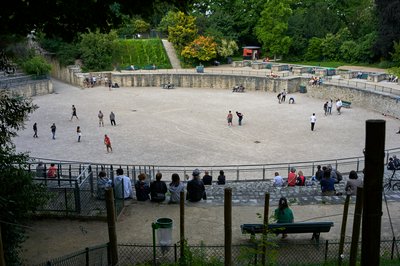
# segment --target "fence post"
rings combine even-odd
[[[361,265],[379,265],[380,255],[381,219],[382,219],[382,188],[384,168],[385,129],[386,123],[384,120],[366,120],[365,163],[364,189],[363,198],[362,234]]]
[[[325,255],[324,256],[325,262],[327,262],[328,254],[329,240],[326,240],[325,245]]]
[[[391,251],[391,260],[393,260],[394,256],[394,251],[396,242],[396,238],[394,237],[393,236]]]
[[[262,264],[263,266],[266,265],[266,245],[268,229],[268,225],[269,209],[269,203],[270,195],[269,193],[265,193],[264,208],[263,224],[264,228],[263,227],[262,244]]]
[[[94,186],[93,181],[94,181],[92,168],[90,164],[88,168],[89,173],[89,177],[90,187],[91,194],[93,197],[94,193]]]
[[[231,266],[232,264],[232,188],[225,188],[224,191],[224,237],[225,241],[224,245],[225,253],[225,261],[224,265],[227,266]]]
[[[237,166],[237,181],[239,181],[239,168]]]
[[[357,187],[356,205],[355,206],[353,225],[352,239],[351,243],[350,254],[349,265],[351,266],[355,266],[356,264],[359,239],[360,229],[362,211],[363,195],[363,188],[359,187]]]
[[[182,190],[180,193],[180,259],[181,263],[184,263],[186,261],[185,256],[185,252],[184,254],[185,248],[185,223],[184,225],[185,217],[185,192]]]
[[[89,266],[89,249],[87,246],[85,249],[86,264],[86,266]]]
[[[360,161],[359,163],[359,158],[357,158],[357,165],[356,169],[358,169],[355,171],[359,172],[359,165]]]
[[[66,214],[68,217],[68,199],[67,192],[67,188],[64,188],[64,194],[65,204]]]
[[[61,185],[60,178],[61,180],[60,170],[61,164],[58,164],[57,171],[57,178],[59,188]]]
[[[351,195],[347,195],[346,198],[344,206],[342,222],[341,229],[340,241],[339,245],[338,260],[338,265],[341,265],[342,263],[342,256],[344,248],[344,244],[346,233],[347,219],[349,206],[350,196]]]
[[[174,243],[174,261],[176,264],[177,260],[177,245],[178,244]]]
[[[71,182],[72,178],[72,167],[70,163],[69,166],[69,173],[70,187],[72,184],[72,180]]]
[[[263,166],[263,182],[265,179],[265,166]]]
[[[80,190],[77,179],[75,182],[75,187],[74,191],[75,197],[75,208],[77,213],[79,214],[81,211],[80,193]]]
[[[108,230],[110,249],[111,265],[117,265],[118,263],[118,251],[117,242],[116,225],[116,221],[115,217],[116,217],[115,211],[114,200],[113,189],[108,187],[105,191],[107,213]]]

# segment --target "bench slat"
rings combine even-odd
[[[268,224],[268,230],[275,230],[280,233],[310,233],[329,232],[331,227],[333,226],[333,222],[304,222],[300,223],[280,223]],[[242,233],[248,233],[253,234],[262,233],[264,228],[264,224],[242,224],[241,227]]]

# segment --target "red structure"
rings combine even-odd
[[[243,59],[246,60],[256,60],[260,58],[261,54],[261,48],[257,46],[246,46],[244,47],[243,48]]]

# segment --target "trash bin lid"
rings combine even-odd
[[[157,224],[158,226],[159,224],[159,228],[172,228],[173,220],[169,218],[159,218],[159,220],[158,218],[156,222]]]

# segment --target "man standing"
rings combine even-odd
[[[109,153],[110,149],[112,153],[112,148],[110,138],[105,134],[104,140],[104,144],[105,144],[107,149],[107,153]]]
[[[53,141],[55,138],[56,130],[56,126],[54,122],[51,127],[52,137]]]
[[[238,123],[240,127],[242,124],[243,114],[239,112],[236,111],[236,113],[238,117]]]
[[[228,126],[232,126],[232,122],[233,116],[231,112],[230,110],[227,116]]]
[[[117,175],[115,178],[115,189],[117,198],[124,199],[131,199],[133,196],[132,184],[130,178],[124,175],[123,169],[120,168],[116,170]]]
[[[110,114],[110,119],[111,125],[117,126],[116,125],[115,119],[115,115],[112,110]]]
[[[340,99],[337,99],[336,104],[337,111],[339,115],[341,114],[342,102]]]
[[[38,138],[37,131],[37,123],[35,122],[33,126],[33,129],[34,133],[33,138]]]
[[[103,126],[104,128],[103,116],[104,118],[104,116],[101,110],[100,110],[98,114],[99,122],[99,127]]]
[[[287,94],[285,89],[284,89],[281,95],[281,102],[285,102],[286,96]]]
[[[333,100],[331,98],[329,102],[328,100],[327,109],[329,114],[331,115],[332,109],[332,104]]]
[[[193,175],[193,179],[188,182],[187,185],[187,191],[186,200],[188,200],[191,202],[197,202],[201,200],[202,199],[206,200],[206,196],[204,183],[200,180],[199,175],[200,177],[200,173],[199,169],[195,169],[192,174]]]
[[[314,131],[315,121],[316,123],[316,117],[314,112],[310,118],[311,126],[311,131]]]
[[[76,117],[78,121],[80,119],[77,117],[77,113],[76,108],[73,104],[72,106],[72,115],[70,120],[72,121],[73,117]]]

